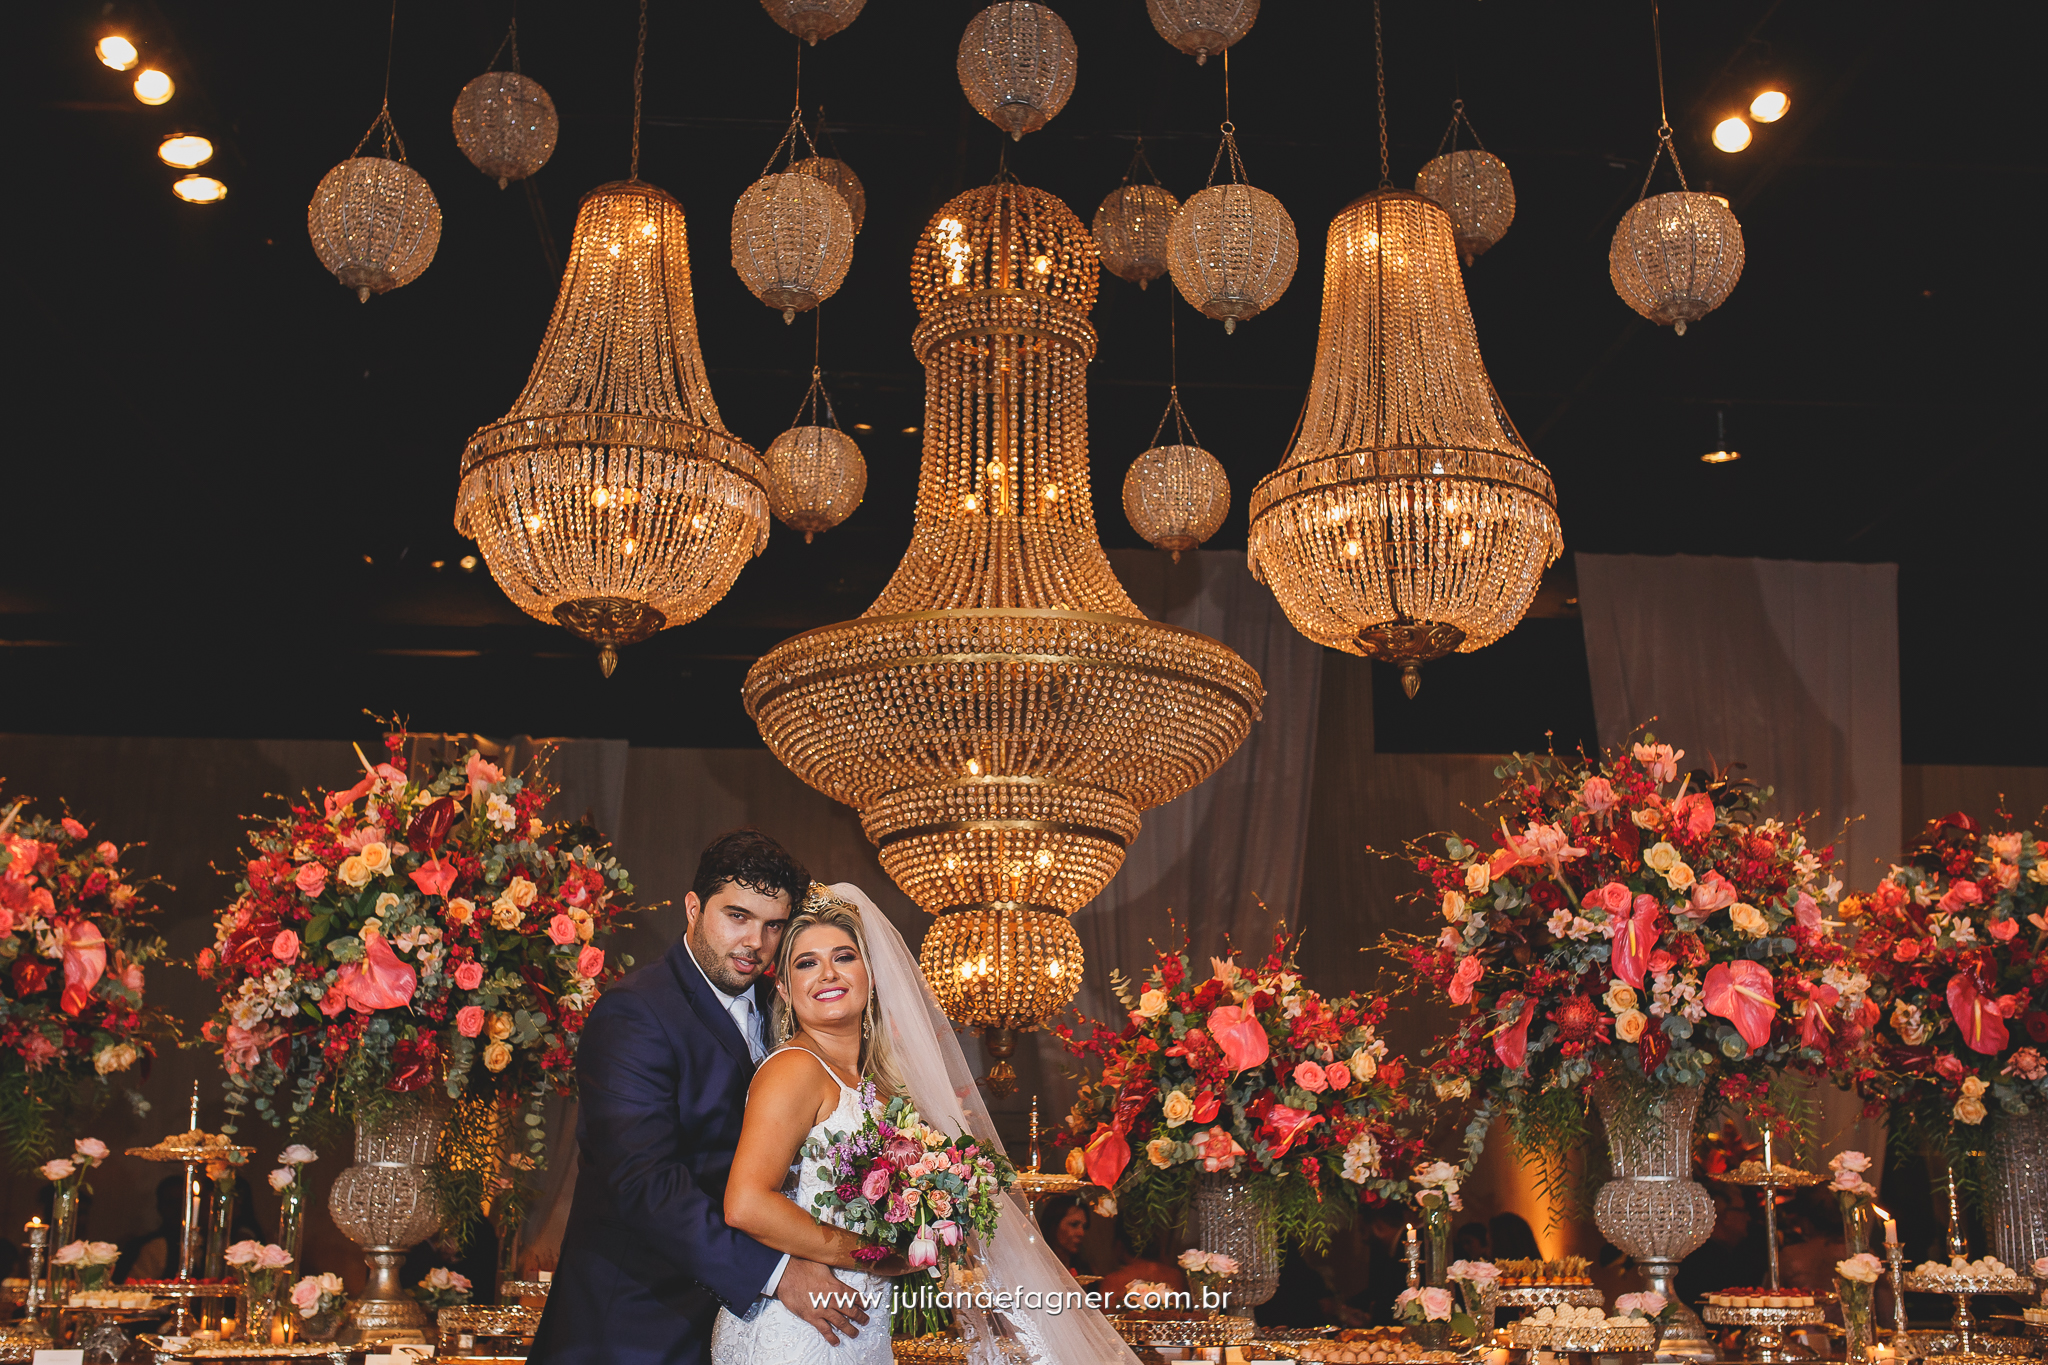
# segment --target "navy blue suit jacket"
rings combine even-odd
[[[705,1365],[712,1328],[721,1302],[741,1312],[753,1304],[781,1256],[724,1224],[723,1199],[754,1067],[742,1035],[679,939],[660,961],[634,971],[606,991],[590,1014],[578,1051],[580,1167],[560,1260],[530,1357],[535,1365]]]

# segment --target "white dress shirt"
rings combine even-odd
[[[686,953],[727,1014],[732,1017],[746,1044],[752,1060],[757,1066],[766,1056],[765,1032],[753,992],[749,990],[736,996],[723,991],[711,980],[686,944]],[[790,1259],[789,1255],[783,1254],[760,1292],[762,1297],[773,1297]]]

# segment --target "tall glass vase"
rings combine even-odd
[[[302,1252],[305,1181],[303,1166],[292,1166],[292,1182],[278,1192],[280,1197],[278,1243],[291,1257],[290,1273],[296,1276]]]
[[[1986,1179],[1988,1197],[1991,1252],[2002,1262],[2023,1272],[2039,1258],[2048,1255],[2048,1108],[2037,1107],[2025,1115],[1997,1113],[1992,1117]]]
[[[403,1332],[424,1332],[428,1319],[421,1305],[403,1290],[398,1275],[408,1249],[431,1236],[440,1226],[441,1214],[431,1171],[450,1107],[437,1088],[400,1095],[356,1119],[353,1165],[340,1172],[330,1193],[330,1211],[339,1229],[363,1250],[369,1272],[365,1287],[352,1306],[343,1339],[353,1341]]]
[[[77,1176],[72,1182],[56,1184],[53,1192],[49,1271],[49,1290],[47,1302],[61,1307],[67,1302],[70,1276],[75,1272],[55,1262],[55,1252],[78,1239],[77,1224],[80,1198],[79,1187],[83,1176]]]
[[[1422,1233],[1422,1284],[1429,1287],[1448,1288],[1448,1269],[1451,1234],[1451,1211],[1448,1199],[1439,1194],[1418,1199],[1418,1207]],[[1426,1349],[1442,1349],[1449,1341],[1449,1323],[1441,1321],[1426,1321],[1416,1330],[1417,1338]]]
[[[1197,1173],[1187,1232],[1199,1249],[1232,1257],[1240,1267],[1237,1274],[1224,1280],[1222,1289],[1230,1295],[1230,1313],[1247,1317],[1252,1307],[1267,1302],[1278,1289],[1279,1257],[1276,1226],[1271,1208],[1255,1200],[1245,1182],[1221,1173]]]
[[[1845,1332],[1844,1360],[1850,1365],[1866,1360],[1874,1341],[1873,1284],[1849,1279],[1839,1276],[1836,1280]]]
[[[1706,1242],[1716,1220],[1712,1196],[1692,1178],[1692,1131],[1702,1088],[1698,1085],[1667,1087],[1622,1077],[1610,1077],[1594,1084],[1594,1098],[1608,1135],[1610,1178],[1596,1196],[1595,1220],[1602,1233],[1643,1271],[1645,1289],[1660,1293],[1677,1307],[1660,1334],[1659,1355],[1709,1360],[1716,1356],[1700,1318],[1681,1300],[1674,1284],[1679,1262]]]

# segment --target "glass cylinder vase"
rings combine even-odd
[[[2025,1272],[2037,1259],[2048,1255],[2048,1108],[2037,1107],[2024,1116],[1998,1112],[1992,1117],[1985,1186],[1989,1202],[1989,1228],[1992,1254],[2007,1265]]]
[[[78,1183],[83,1177],[76,1177],[72,1183],[58,1183],[53,1190],[49,1271],[49,1288],[47,1302],[62,1307],[67,1301],[75,1268],[59,1265],[55,1259],[55,1253],[77,1240],[77,1223],[80,1199]]]
[[[243,1308],[245,1316],[239,1333],[245,1342],[260,1344],[273,1344],[273,1325],[278,1323],[276,1291],[274,1286],[266,1287],[253,1283],[254,1276],[247,1287],[246,1300]]]
[[[295,1277],[300,1262],[303,1238],[305,1176],[303,1166],[293,1166],[293,1180],[280,1191],[278,1243],[291,1257],[290,1270]]]
[[[1202,1172],[1194,1176],[1194,1189],[1187,1230],[1198,1249],[1226,1255],[1237,1261],[1238,1273],[1224,1279],[1223,1288],[1230,1300],[1229,1313],[1247,1317],[1251,1308],[1268,1301],[1278,1289],[1279,1257],[1276,1226],[1271,1208],[1255,1199],[1243,1181],[1224,1174]]]
[[[1595,1203],[1595,1221],[1604,1236],[1633,1259],[1644,1275],[1644,1288],[1661,1294],[1676,1307],[1660,1333],[1659,1356],[1711,1360],[1716,1354],[1700,1320],[1679,1296],[1674,1284],[1679,1262],[1706,1242],[1716,1220],[1712,1196],[1692,1178],[1692,1135],[1701,1086],[1657,1086],[1637,1078],[1611,1076],[1596,1083],[1592,1092],[1608,1135],[1610,1180],[1600,1188]]]
[[[1873,1284],[1849,1279],[1838,1276],[1836,1282],[1845,1332],[1845,1360],[1850,1365],[1867,1360],[1874,1341]]]
[[[351,1307],[344,1340],[362,1340],[401,1331],[425,1331],[428,1318],[421,1305],[401,1288],[399,1273],[408,1249],[433,1235],[442,1220],[431,1171],[450,1105],[437,1088],[398,1095],[356,1118],[353,1165],[340,1172],[330,1192],[330,1211],[338,1228],[362,1249],[369,1272],[363,1291]]]

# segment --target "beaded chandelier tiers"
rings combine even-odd
[[[496,178],[502,190],[513,180],[528,178],[544,166],[556,146],[559,116],[545,89],[519,71],[515,18],[499,53],[511,47],[512,70],[491,70],[468,82],[460,93],[451,116],[455,138],[466,158],[486,175]]]
[[[1452,221],[1440,204],[1415,193],[1388,189],[1382,137],[1382,188],[1342,209],[1329,229],[1322,320],[1310,392],[1296,436],[1279,469],[1259,483],[1250,500],[1249,562],[1253,575],[1270,587],[1295,628],[1322,645],[1399,664],[1409,696],[1416,694],[1421,663],[1448,653],[1474,651],[1505,635],[1523,616],[1545,569],[1562,550],[1553,484],[1509,420],[1484,366],[1458,266]]]
[[[521,609],[600,645],[600,665],[609,677],[619,647],[695,619],[721,598],[768,537],[767,472],[752,448],[723,428],[709,385],[696,331],[684,214],[674,198],[638,179],[638,67],[632,177],[595,188],[582,200],[554,313],[526,387],[505,417],[476,431],[463,453],[455,521],[457,532],[475,539],[497,582]]]
[[[777,24],[812,45],[842,30],[857,18],[866,0],[762,0],[764,7]]]
[[[1086,369],[1097,343],[1087,319],[1099,281],[1097,248],[1080,221],[1053,196],[1005,180],[951,200],[923,232],[912,261],[913,294],[922,318],[912,344],[928,375],[914,541],[891,582],[862,618],[800,634],[770,650],[749,672],[742,696],[772,753],[809,784],[858,810],[886,871],[913,900],[940,918],[926,936],[922,962],[939,1000],[956,1024],[1002,1031],[1036,1027],[1067,1004],[1079,984],[1082,953],[1066,917],[1095,897],[1118,870],[1145,810],[1176,797],[1212,774],[1244,740],[1264,698],[1256,672],[1216,640],[1145,619],[1111,573],[1093,523],[1086,441]]]
[[[1505,164],[1478,144],[1478,137],[1465,113],[1462,98],[1454,101],[1453,119],[1440,142],[1438,155],[1423,167],[1416,180],[1417,191],[1441,204],[1452,219],[1459,254],[1466,266],[1499,241],[1513,221],[1516,202],[1512,180]],[[1475,149],[1460,150],[1455,143],[1460,122],[1472,133]]]

